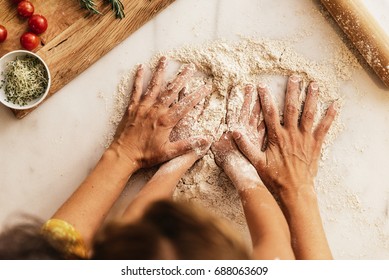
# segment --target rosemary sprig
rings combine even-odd
[[[106,0],[111,3],[112,9],[114,11],[116,18],[123,19],[125,16],[124,11],[124,7],[121,1],[119,0]]]
[[[86,9],[90,12],[96,14],[101,14],[101,12],[96,9],[96,5],[94,1],[95,0],[79,0],[79,2],[81,6],[81,7]]]
[[[112,9],[115,14],[116,18],[123,19],[125,16],[124,10],[124,6],[121,1],[122,0],[104,0],[110,3]],[[86,9],[90,12],[96,14],[101,14],[101,12],[97,10],[96,5],[94,0],[79,0],[81,7]]]

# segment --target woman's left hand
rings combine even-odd
[[[142,67],[138,68],[135,78],[134,85],[128,108],[118,128],[114,142],[110,146],[123,160],[125,164],[133,166],[137,169],[152,166],[166,161],[195,149],[209,145],[209,139],[202,137],[196,137],[183,139],[173,142],[169,140],[170,135],[172,130],[179,121],[211,91],[210,87],[205,85],[181,100],[175,103],[179,93],[193,74],[195,70],[194,65],[186,65],[174,80],[165,88],[162,86],[164,73],[166,68],[166,58],[162,57],[159,61],[155,71],[145,93],[142,94],[143,76],[144,71]]]

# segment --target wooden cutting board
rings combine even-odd
[[[84,9],[80,9],[79,0],[29,0],[35,5],[35,13],[44,15],[48,19],[49,26],[46,32],[40,36],[42,45],[33,51],[42,57],[49,67],[52,78],[52,83],[48,98],[56,92],[134,32],[175,0],[122,0],[125,10],[125,18],[121,20],[115,18],[109,3],[104,0],[94,0],[103,15],[91,15]],[[23,32],[28,30],[27,20],[20,18],[17,14],[16,7],[11,0],[0,0],[0,24],[5,26],[8,31],[8,37],[6,41],[0,44],[0,57],[12,50],[21,49],[19,39]],[[12,110],[17,118],[22,118],[37,107],[27,110]]]

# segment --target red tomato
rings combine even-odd
[[[0,43],[4,42],[6,40],[7,36],[7,30],[4,26],[0,25]]]
[[[17,11],[19,15],[26,18],[32,16],[34,12],[34,7],[32,3],[28,1],[22,1],[18,4],[17,9]]]
[[[40,34],[46,31],[47,27],[48,27],[48,23],[45,17],[41,15],[33,14],[29,19],[28,23],[30,30],[36,34]]]
[[[17,4],[22,1],[24,0],[12,0],[13,3]]]
[[[40,44],[40,40],[38,36],[36,34],[29,32],[25,32],[20,38],[20,42],[22,47],[25,49],[30,51],[34,49]]]

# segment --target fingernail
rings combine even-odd
[[[252,92],[254,88],[255,87],[251,84],[247,84],[249,85],[245,85],[247,86],[245,87],[247,92]]]
[[[194,145],[199,146],[201,145],[201,141],[205,139],[200,137],[199,137],[195,137],[191,139],[191,143]]]
[[[164,56],[163,55],[160,59],[160,62],[163,67],[165,67],[167,63],[167,58]]]
[[[266,89],[267,87],[267,85],[265,83],[261,82],[259,82],[258,85],[259,88],[262,89]]]
[[[341,106],[339,102],[340,101],[335,101],[333,104],[333,108],[336,109],[334,110],[338,112],[339,111]]]
[[[199,145],[202,147],[208,145],[209,141],[208,143],[208,139],[202,138],[200,138],[199,141]]]
[[[187,67],[188,69],[194,71],[196,68],[194,64],[193,63],[189,63]]]
[[[238,140],[242,137],[241,133],[237,131],[233,131],[232,135],[234,139]]]
[[[205,86],[208,91],[211,91],[213,87],[212,86],[211,84],[206,84]]]
[[[301,81],[300,77],[296,75],[292,75],[291,77],[290,75],[290,79],[289,77],[290,81],[292,81],[293,83],[297,83]]]
[[[209,142],[210,145],[214,143],[213,142],[217,141],[216,140],[214,135],[208,135],[207,138]]]
[[[311,89],[316,91],[316,89],[317,91],[319,87],[317,83],[316,82],[312,82],[310,85]]]
[[[144,68],[143,64],[139,64],[138,66],[138,70],[142,70]]]

